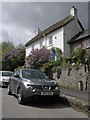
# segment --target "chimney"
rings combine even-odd
[[[37,31],[38,33],[38,34],[42,32],[39,27]]]
[[[77,8],[76,10],[75,6],[73,6],[70,11],[70,15],[75,16],[77,19]]]

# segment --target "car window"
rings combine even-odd
[[[18,70],[14,72],[16,73],[14,74],[20,74],[20,70]]]
[[[48,79],[48,77],[43,73],[37,70],[22,70],[22,77],[27,79],[31,78],[40,79]]]
[[[13,74],[14,73],[8,72],[2,72],[2,76],[12,76]]]

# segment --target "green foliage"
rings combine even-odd
[[[44,72],[48,69],[53,68],[54,64],[55,66],[55,61],[51,60],[49,62],[42,64],[41,68],[40,69]]]
[[[61,49],[60,49],[56,47],[55,46],[56,56],[57,60],[60,60],[62,55],[62,53]]]
[[[56,70],[58,74],[61,74],[61,66],[58,66]]]
[[[15,48],[13,44],[14,43],[7,41],[9,42],[2,42],[0,45],[0,50],[2,50],[2,53],[5,53],[14,49],[15,49]]]
[[[69,65],[69,58],[68,57],[64,57],[62,58],[61,67],[67,68]]]
[[[54,65],[57,66],[61,65],[62,61],[62,59],[54,61]]]
[[[42,71],[51,79],[53,79],[53,70],[54,62],[55,61],[51,60],[47,63],[43,64],[41,68],[40,67],[41,71]]]
[[[84,64],[85,60],[86,50],[81,48],[77,48],[76,51],[71,55],[78,60],[76,61],[83,64]]]

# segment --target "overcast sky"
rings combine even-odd
[[[14,45],[24,44],[23,45],[29,40],[36,35],[36,31],[38,27],[39,28],[42,30],[46,29],[47,28],[52,25],[61,20],[70,14],[69,12],[72,7],[74,6],[77,8],[78,12],[78,17],[81,22],[86,30],[88,27],[88,3],[84,2],[74,2],[76,3],[70,2],[63,2],[65,3],[59,2],[33,2],[35,3],[29,2],[3,2],[2,5],[2,29],[0,29],[1,32],[0,33],[2,33],[2,41],[11,41],[15,44]]]

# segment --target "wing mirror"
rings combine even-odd
[[[18,74],[14,74],[14,77],[20,78],[20,75]]]

